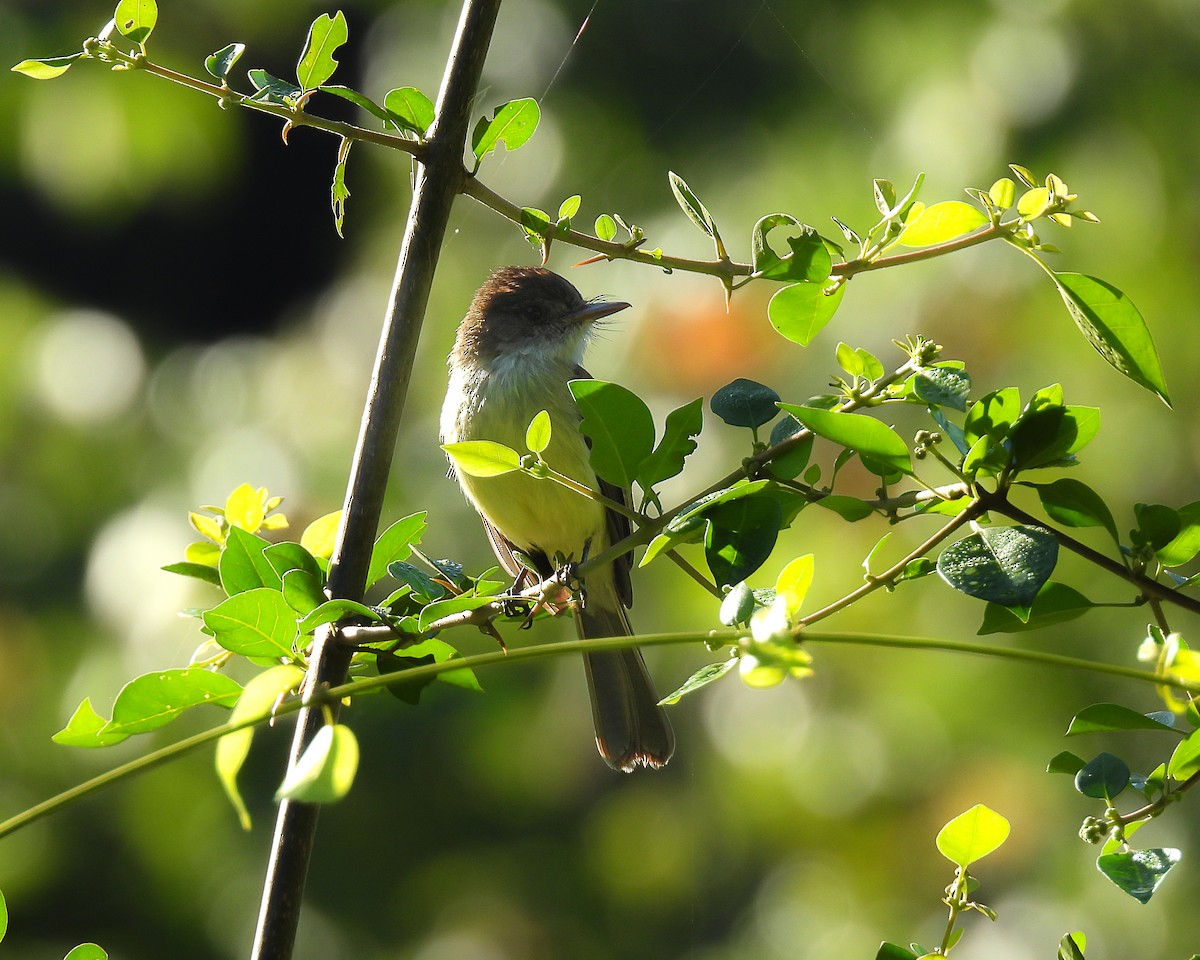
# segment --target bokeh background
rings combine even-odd
[[[1060,174],[1104,223],[1043,232],[1065,250],[1054,265],[1100,276],[1125,290],[1145,313],[1164,360],[1174,411],[1111,371],[1079,337],[1046,279],[1013,250],[991,248],[854,280],[835,321],[808,350],[787,344],[766,323],[767,288],[739,292],[728,314],[715,282],[620,263],[570,269],[584,255],[558,245],[551,261],[588,295],[613,294],[636,304],[593,346],[590,368],[639,390],[660,414],[739,375],[763,380],[794,402],[825,389],[839,339],[897,360],[891,339],[922,332],[968,363],[979,391],[1062,382],[1069,402],[1102,406],[1105,426],[1074,475],[1102,492],[1127,530],[1135,500],[1181,505],[1196,498],[1198,231],[1200,7],[1190,0],[784,1],[507,0],[486,72],[479,112],[518,95],[539,97],[544,121],[527,148],[486,162],[485,179],[517,202],[554,211],[565,196],[583,194],[581,221],[618,211],[669,252],[707,258],[710,249],[672,202],[665,173],[681,173],[714,213],[735,256],[746,259],[751,225],[763,214],[786,210],[836,237],[831,215],[863,228],[872,222],[871,177],[906,183],[925,170],[927,202],[991,184],[1012,161]],[[1108,747],[1148,770],[1171,745],[1142,735],[1079,744],[1061,739],[1070,715],[1096,700],[1156,709],[1152,689],[978,659],[821,645],[814,679],[756,692],[730,677],[674,710],[680,748],[668,770],[615,777],[593,755],[580,665],[574,662],[488,671],[484,696],[432,689],[417,710],[380,695],[349,714],[365,754],[353,794],[323,814],[297,957],[435,960],[873,957],[879,940],[938,942],[951,870],[932,845],[944,821],[980,801],[1012,820],[1012,840],[977,869],[999,922],[968,918],[962,960],[1052,956],[1063,931],[1085,929],[1091,956],[1185,957],[1200,948],[1198,831],[1186,805],[1139,834],[1142,845],[1180,846],[1186,857],[1150,906],[1140,906],[1103,881],[1075,830],[1092,808],[1044,764],[1066,746],[1088,756]],[[406,159],[360,145],[351,152],[346,239],[336,237],[327,203],[336,142],[301,129],[283,146],[275,120],[231,110],[165,83],[83,62],[52,83],[0,73],[0,817],[221,716],[191,716],[159,736],[93,754],[49,742],[85,695],[103,712],[127,677],[185,662],[201,636],[177,610],[214,602],[207,589],[159,571],[191,540],[185,513],[248,481],[282,495],[294,528],[339,506],[410,189]],[[44,959],[90,939],[125,959],[244,957],[251,938],[288,731],[260,735],[244,778],[256,825],[242,834],[215,781],[208,752],[120,785],[0,843],[0,882],[13,916],[5,956]],[[487,540],[445,473],[435,436],[447,351],[471,292],[491,267],[535,258],[516,228],[462,199],[441,260],[389,494],[389,518],[428,508],[427,551],[488,567]],[[237,39],[250,47],[241,64],[288,76],[318,5],[277,0],[163,0],[150,54],[165,65],[201,76],[203,56]],[[344,7],[352,34],[337,79],[375,97],[404,84],[435,94],[458,7],[450,1],[358,2]],[[829,626],[970,639],[983,609],[931,578],[853,607]],[[806,510],[755,584],[803,551],[818,555],[813,602],[829,602],[861,582],[860,561],[885,529]],[[0,8],[0,62],[71,53],[110,16],[104,3],[8,0]],[[1131,664],[1147,616],[1115,608],[1049,631],[985,640]],[[653,631],[713,626],[713,603],[664,565],[639,574],[635,624]],[[671,499],[703,487],[746,454],[746,436],[715,422]],[[1097,600],[1131,600],[1129,590],[1065,557],[1058,575]],[[650,657],[664,690],[677,684],[712,655],[684,648]],[[894,557],[930,532],[900,528],[887,548]],[[546,623],[513,643],[553,639],[571,626]]]

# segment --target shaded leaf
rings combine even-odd
[[[778,416],[780,396],[775,390],[763,384],[744,378],[738,378],[720,388],[711,398],[710,407],[715,414],[730,426],[755,428],[768,422]]]
[[[1043,508],[1049,517],[1059,523],[1075,528],[1103,526],[1118,545],[1120,541],[1115,522],[1111,512],[1101,497],[1085,484],[1071,478],[1064,478],[1049,484],[1029,484],[1037,490]]]
[[[1118,757],[1103,751],[1086,764],[1075,775],[1075,786],[1078,792],[1090,798],[1111,801],[1117,797],[1129,783],[1130,773],[1128,766]]]
[[[1022,617],[1008,607],[995,603],[988,603],[976,635],[1016,632],[1038,629],[1075,619],[1083,615],[1095,605],[1079,592],[1064,584],[1047,580]]]
[[[1121,890],[1144,905],[1150,900],[1168,873],[1181,859],[1181,851],[1173,848],[1159,848],[1103,855],[1097,861],[1097,868]]]
[[[738,662],[736,658],[731,657],[723,661],[709,664],[700,668],[677,689],[660,700],[659,705],[670,705],[678,702],[684,697],[719,679],[736,666]]]
[[[743,497],[720,505],[707,512],[708,526],[705,536],[705,554],[708,565],[718,585],[734,584],[749,577],[766,561],[775,545],[781,521],[782,510],[777,499],[760,495]]]
[[[205,68],[212,76],[223,82],[227,81],[228,76],[233,67],[245,51],[245,43],[232,43],[205,58]]]
[[[583,417],[579,429],[592,441],[590,462],[597,475],[621,488],[628,488],[636,476],[640,465],[653,452],[655,432],[653,417],[645,404],[636,394],[619,384],[593,379],[571,380],[568,385]]]
[[[956,541],[939,555],[937,562],[938,572],[950,586],[970,596],[1007,606],[1023,606],[1031,604],[1053,571],[1058,555],[1058,543],[1053,534],[1041,528],[1025,526],[987,528]]]
[[[653,451],[638,467],[637,482],[647,492],[656,484],[679,474],[683,469],[686,458],[696,450],[697,444],[693,438],[701,432],[703,419],[703,398],[696,399],[670,412],[666,418],[663,435]]]
[[[1175,726],[1129,708],[1115,703],[1100,703],[1089,706],[1073,717],[1066,732],[1067,736],[1098,732],[1104,732],[1126,730],[1161,730],[1175,731]]]

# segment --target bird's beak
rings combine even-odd
[[[631,304],[619,301],[603,301],[589,303],[568,315],[567,319],[574,323],[590,323],[629,308]]]

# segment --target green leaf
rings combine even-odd
[[[267,587],[277,591],[281,588],[281,577],[264,555],[268,542],[238,527],[230,527],[226,542],[221,554],[218,569],[222,589],[230,596],[259,587]]]
[[[753,229],[752,237],[753,271],[766,279],[818,283],[823,283],[831,276],[832,258],[826,242],[812,226],[804,224],[789,214],[772,214],[760,219]],[[767,236],[777,228],[787,228],[795,233],[785,239],[790,251],[781,258],[770,245]]]
[[[489,153],[494,151],[502,141],[508,151],[516,150],[531,138],[540,120],[540,110],[536,101],[531,97],[507,102],[496,109],[490,120],[480,119],[472,135],[472,151],[479,162]]]
[[[384,106],[391,119],[400,121],[400,125],[422,136],[427,132],[435,117],[435,109],[431,100],[416,87],[407,86],[390,90],[384,97]]]
[[[162,570],[179,575],[192,577],[217,586],[221,585],[218,571],[209,565],[184,561],[161,566]]]
[[[710,402],[710,409],[727,424],[737,427],[757,428],[778,416],[780,396],[774,389],[753,380],[738,378],[720,388],[713,396]]]
[[[458,596],[437,601],[429,604],[421,610],[418,620],[418,628],[422,633],[429,629],[430,625],[443,617],[488,605],[494,601],[494,597],[488,596]]]
[[[65,73],[73,63],[86,55],[82,52],[69,55],[49,58],[27,59],[22,61],[10,68],[14,72],[24,75],[33,79],[44,80],[53,79]]]
[[[734,626],[747,623],[757,605],[754,592],[744,580],[732,587],[722,600],[719,611],[719,620],[727,626]]]
[[[192,707],[204,704],[232,707],[240,695],[242,688],[237,682],[222,674],[199,668],[169,670],[143,675],[127,683],[118,694],[114,703],[112,719],[100,730],[101,735],[117,734],[128,735],[142,733],[164,726]]]
[[[132,42],[142,45],[147,41],[153,30],[157,20],[158,12],[155,0],[120,0],[115,10],[114,19],[118,30]]]
[[[912,466],[907,447],[904,442],[894,430],[872,417],[860,414],[846,413],[793,404],[780,404],[780,409],[790,413],[817,435],[855,451],[872,457],[904,473],[911,474]]]
[[[972,447],[981,439],[986,438],[990,445],[997,444],[1006,437],[1013,424],[1021,414],[1021,407],[1019,393],[1015,387],[1010,387],[987,394],[968,409],[963,425],[965,442]]]
[[[1029,526],[1008,527],[990,527],[958,540],[939,555],[937,562],[938,572],[950,586],[970,596],[1006,606],[1029,606],[1053,571],[1058,555],[1058,543],[1053,534],[1041,528]]]
[[[936,846],[940,853],[954,864],[965,869],[997,849],[1004,843],[1011,831],[1008,820],[983,804],[977,804],[945,825],[937,835]]]
[[[1100,703],[1089,706],[1073,717],[1066,732],[1067,736],[1091,733],[1127,730],[1165,730],[1177,732],[1175,726],[1116,703]]]
[[[530,242],[539,247],[546,242],[546,238],[550,231],[551,223],[549,216],[546,212],[536,208],[522,207],[520,211],[520,224]]]
[[[94,943],[89,942],[75,946],[64,958],[64,960],[108,960],[109,954],[102,948]]]
[[[541,454],[549,445],[552,434],[552,427],[549,413],[545,410],[541,410],[533,417],[526,431],[526,446],[531,452]]]
[[[677,475],[682,471],[687,457],[696,450],[697,444],[693,438],[701,432],[703,419],[703,398],[698,398],[670,412],[666,418],[663,436],[651,454],[639,464],[636,481],[648,494],[654,485]]]
[[[823,283],[803,282],[782,288],[773,295],[768,305],[768,318],[772,326],[785,338],[806,347],[828,323],[836,311],[844,294],[845,284],[839,284],[828,294]]]
[[[287,774],[276,795],[276,799],[318,804],[331,803],[341,799],[350,791],[357,770],[359,755],[357,740],[349,727],[342,724],[328,724],[320,729]]]
[[[277,575],[281,578],[293,570],[303,571],[315,579],[323,582],[323,574],[317,560],[300,544],[290,541],[285,541],[268,545],[262,552],[263,556]]]
[[[310,523],[303,532],[300,542],[301,546],[314,557],[328,559],[334,550],[342,512],[338,510],[318,518]]]
[[[1178,781],[1185,781],[1200,770],[1200,732],[1193,730],[1183,741],[1178,744],[1173,752],[1167,767],[1167,775]]]
[[[885,941],[880,944],[874,959],[875,960],[918,960],[918,954],[900,945]]]
[[[8,912],[6,902],[2,891],[0,891],[0,941],[2,941],[7,931],[8,925]]]
[[[426,518],[428,513],[422,511],[408,516],[394,522],[378,538],[373,548],[369,566],[367,581],[368,586],[373,585],[385,576],[391,563],[407,559],[413,546],[419,543],[427,528]]]
[[[1098,857],[1097,868],[1121,890],[1144,905],[1149,901],[1167,874],[1181,859],[1181,851],[1173,848],[1158,848],[1145,850],[1110,854]]]
[[[571,380],[568,385],[583,417],[579,428],[592,442],[590,461],[593,468],[600,477],[622,488],[628,488],[637,475],[640,464],[650,456],[654,447],[655,432],[653,418],[645,403],[634,393],[617,384],[593,379]]]
[[[1112,801],[1122,792],[1129,783],[1130,773],[1128,766],[1118,757],[1103,751],[1086,764],[1077,773],[1075,779],[1075,787],[1079,793],[1091,798]]]
[[[427,639],[410,646],[395,654],[381,652],[377,657],[377,665],[381,674],[399,673],[417,666],[462,659],[456,648],[438,639]],[[483,692],[474,672],[466,667],[461,669],[449,670],[424,679],[389,686],[388,690],[403,701],[413,705],[419,704],[421,690],[436,680],[476,692]]]
[[[298,632],[302,635],[310,633],[323,624],[335,622],[350,617],[361,617],[370,622],[378,622],[382,619],[378,611],[358,601],[342,598],[337,598],[324,601],[302,618],[297,625]]]
[[[205,625],[213,632],[215,641],[228,651],[248,657],[274,658],[292,656],[294,643],[298,637],[295,614],[277,589],[261,587],[236,594],[202,615]]]
[[[1076,273],[1054,273],[1053,278],[1072,318],[1089,343],[1116,369],[1135,382],[1160,396],[1169,406],[1170,402],[1158,355],[1145,321],[1135,306],[1120,290],[1096,278]]]
[[[995,603],[988,603],[977,635],[1022,632],[1059,624],[1082,616],[1096,605],[1079,592],[1064,584],[1048,580],[1041,588],[1023,617],[1006,606]]]
[[[1074,775],[1086,765],[1084,760],[1070,751],[1062,751],[1049,761],[1046,772]]]
[[[205,68],[212,76],[224,83],[233,67],[245,51],[245,43],[232,43],[205,58]]]
[[[577,214],[580,208],[582,197],[577,194],[567,198],[560,204],[557,214],[557,220],[569,220]]]
[[[1084,483],[1070,478],[1064,478],[1049,484],[1029,484],[1037,490],[1043,508],[1051,519],[1066,526],[1077,528],[1100,526],[1105,528],[1118,546],[1120,541],[1115,522],[1110,510],[1100,496]]]
[[[677,689],[660,700],[659,705],[670,705],[678,702],[684,697],[719,679],[736,666],[738,662],[736,658],[731,657],[723,661],[709,664],[700,668]]]
[[[937,406],[943,406],[965,412],[972,384],[970,375],[963,369],[936,366],[920,369],[913,377],[914,394],[925,403]]]
[[[127,739],[128,733],[103,732],[107,720],[99,715],[94,709],[89,698],[85,698],[79,705],[65,727],[52,736],[52,741],[61,745],[90,748],[109,746]]]
[[[442,445],[442,449],[447,453],[455,468],[470,476],[481,477],[493,477],[509,473],[520,469],[521,459],[518,453],[505,445],[492,441],[462,441]]]
[[[988,191],[988,195],[995,207],[1001,211],[1007,210],[1015,200],[1015,183],[1009,178],[1005,177],[995,181]]]
[[[1131,538],[1138,544],[1147,544],[1156,550],[1166,547],[1182,532],[1182,520],[1177,511],[1162,504],[1154,504],[1136,503],[1134,507],[1135,517],[1138,523],[1137,529],[1131,532]]]
[[[603,241],[609,242],[613,240],[616,234],[616,224],[612,216],[606,214],[602,214],[597,217],[594,226],[594,231],[596,236]]]
[[[705,558],[718,586],[735,584],[749,577],[765,563],[774,547],[781,524],[782,510],[778,500],[765,495],[743,497],[720,505],[706,512],[708,527],[705,534]]]
[[[272,75],[263,69],[256,68],[248,71],[248,78],[257,91],[250,99],[257,102],[264,102],[294,108],[296,100],[304,93],[303,89],[297,86]]]
[[[976,207],[963,201],[952,200],[937,203],[923,209],[917,217],[908,221],[896,242],[905,246],[918,247],[936,245],[970,233],[990,223],[988,216]]]
[[[1179,508],[1176,512],[1180,522],[1179,532],[1167,543],[1155,551],[1157,558],[1162,565],[1168,567],[1180,566],[1189,562],[1200,552],[1200,500]]]
[[[668,177],[672,192],[679,206],[692,222],[704,233],[708,236],[715,239],[719,236],[714,219],[704,205],[689,187],[683,179],[673,172],[669,172]]]
[[[294,664],[283,664],[269,669],[253,677],[243,689],[229,719],[229,723],[237,723],[268,711],[281,696],[298,687],[304,678],[304,671]],[[249,752],[253,735],[253,728],[248,728],[223,736],[218,740],[215,756],[215,765],[218,778],[237,814],[243,830],[251,829],[251,820],[237,784],[237,776]]]
[[[850,522],[856,522],[870,516],[874,511],[872,507],[864,501],[855,497],[832,494],[823,497],[816,501],[817,505],[833,512]]]
[[[390,576],[408,586],[414,596],[426,603],[442,598],[447,592],[445,587],[422,570],[410,564],[400,561],[396,561],[389,564],[387,569]]]
[[[344,14],[339,10],[332,18],[327,14],[320,15],[311,23],[303,51],[298,62],[296,73],[299,84],[305,90],[311,90],[325,83],[339,66],[333,55],[337,49],[348,41],[348,27]]]
[[[281,594],[289,607],[301,616],[308,614],[326,600],[320,580],[304,570],[294,569],[286,572],[282,578]]]
[[[330,189],[330,203],[336,231],[342,238],[345,213],[345,202],[351,196],[345,180],[348,157],[353,141],[348,138],[343,138],[340,143]]]

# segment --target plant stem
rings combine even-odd
[[[501,0],[464,0],[454,44],[447,65],[418,175],[352,467],[341,524],[330,565],[328,587],[332,598],[361,599],[423,317],[453,203],[464,177],[462,162],[472,104]],[[288,960],[292,954],[319,806],[286,800],[280,805],[251,960]],[[352,652],[328,629],[318,635],[304,689],[308,698],[326,686],[336,687],[345,680]],[[297,721],[290,766],[294,766],[323,722],[321,711],[307,707]]]

